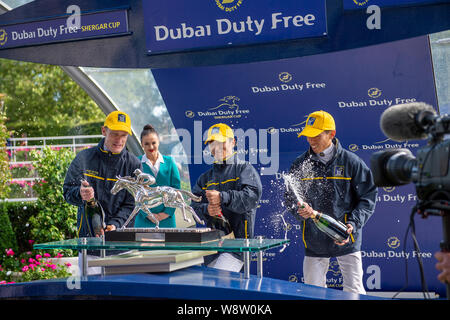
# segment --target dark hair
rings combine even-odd
[[[159,140],[159,135],[155,128],[150,124],[146,124],[148,125],[145,125],[141,133],[141,142],[143,137],[153,133],[157,135]]]

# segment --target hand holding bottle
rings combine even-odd
[[[335,241],[335,244],[342,246],[348,243],[350,239],[350,237],[346,237],[348,238],[342,241]],[[347,228],[348,226],[347,232],[349,236],[351,234],[353,230],[353,226],[350,224],[346,224]]]
[[[298,202],[298,211],[297,211],[301,217],[305,219],[309,218],[313,218],[315,216],[314,209],[310,207],[307,203],[303,202],[302,203]]]
[[[221,203],[220,192],[216,190],[206,190],[206,197],[208,201],[208,212],[210,216],[213,216],[220,215],[222,210],[221,205]]]
[[[216,216],[221,214],[222,209],[220,205],[216,205],[208,204],[207,211],[208,209],[208,214],[211,216]]]
[[[96,232],[95,236],[98,237],[103,236],[106,230],[107,231],[112,231],[116,230],[116,229],[115,225],[107,225],[105,229],[101,228],[99,228]]]
[[[86,180],[81,180],[80,194],[82,199],[83,200],[87,201],[93,198],[94,198],[94,189],[90,186],[88,181]]]
[[[213,205],[220,205],[221,203],[220,192],[216,190],[206,190],[206,197],[209,203]]]

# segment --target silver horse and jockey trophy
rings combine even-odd
[[[121,228],[105,233],[105,240],[114,241],[154,241],[177,242],[202,242],[220,239],[221,235],[219,231],[209,228],[159,228],[159,219],[149,210],[162,204],[166,207],[176,208],[180,208],[183,214],[183,219],[190,224],[191,220],[187,215],[187,211],[191,213],[193,218],[198,224],[205,225],[205,222],[199,218],[195,211],[186,202],[184,196],[193,201],[200,202],[201,198],[188,191],[166,186],[156,186],[152,187],[156,181],[155,177],[150,174],[144,173],[139,168],[134,171],[135,177],[126,176],[124,177],[117,176],[117,180],[110,192],[114,195],[124,189],[131,193],[135,200],[135,207],[130,215]],[[147,218],[155,224],[155,228],[127,228],[127,226],[140,211],[147,213]]]

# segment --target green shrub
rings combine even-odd
[[[8,202],[2,203],[0,211],[7,213],[12,226],[13,232],[14,232],[18,247],[18,252],[26,252],[32,250],[32,245],[33,237],[31,234],[30,221],[29,223],[30,217],[38,215],[38,209],[35,201],[30,201],[28,202]]]
[[[18,247],[16,238],[9,218],[8,213],[1,209],[0,214],[0,264],[4,263],[3,262],[4,254],[6,249],[10,249],[17,250]]]
[[[69,204],[64,200],[63,193],[63,183],[68,168],[75,155],[71,150],[67,149],[53,150],[47,146],[41,152],[33,151],[31,154],[34,162],[34,166],[40,179],[33,187],[38,199],[36,202],[38,213],[29,219],[32,239],[39,243],[62,240],[76,237],[76,216],[77,208]]]

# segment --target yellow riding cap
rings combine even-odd
[[[211,141],[215,141],[224,142],[229,138],[234,139],[234,134],[232,129],[227,125],[223,123],[217,123],[219,124],[215,124],[208,129],[208,134],[206,142],[205,140],[205,145]]]
[[[104,126],[109,128],[111,130],[121,131],[125,131],[130,135],[132,135],[130,118],[126,113],[119,111],[112,111],[107,117],[104,123]]]
[[[309,115],[306,121],[306,125],[303,130],[299,135],[300,136],[314,137],[326,130],[336,130],[334,118],[328,113],[324,111],[320,110],[312,113]]]

